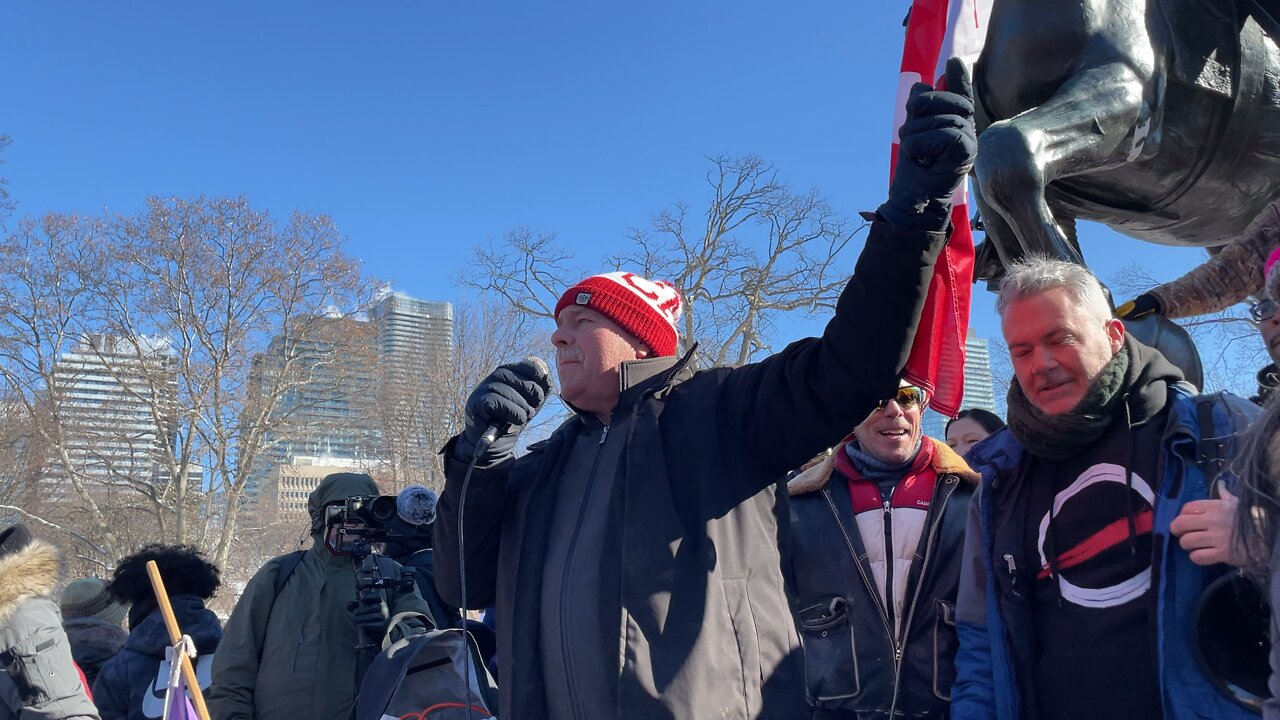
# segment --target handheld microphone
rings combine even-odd
[[[509,423],[489,425],[476,444],[475,456],[481,455],[496,441],[499,436],[504,434],[511,428]],[[551,384],[550,377],[550,368],[542,358],[535,356],[528,356],[523,361],[533,366],[536,371],[536,376],[530,380],[545,388],[550,388]],[[534,414],[540,408],[534,407]]]

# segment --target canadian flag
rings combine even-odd
[[[951,236],[937,263],[912,349],[904,373],[906,380],[928,390],[931,408],[952,418],[961,410],[964,383],[965,343],[968,328],[974,260],[974,247],[969,218],[967,182],[961,184],[953,200]],[[895,108],[890,173],[891,178],[898,155],[898,131],[905,120],[905,104],[913,83],[933,81],[936,88],[943,89],[946,62],[951,57],[961,57],[971,70],[983,46],[993,0],[913,0],[908,23]]]

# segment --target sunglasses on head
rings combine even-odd
[[[1262,322],[1268,320],[1276,314],[1278,307],[1276,303],[1270,299],[1265,299],[1250,306],[1249,312],[1251,317],[1254,322]]]
[[[890,400],[894,400],[902,408],[907,409],[924,404],[926,394],[923,389],[912,385],[899,387],[894,398],[879,401],[876,409],[881,410],[886,408]]]

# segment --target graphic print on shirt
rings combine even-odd
[[[1051,507],[1039,521],[1038,540],[1040,567],[1037,580],[1050,579],[1056,570],[1049,554],[1056,554],[1056,568],[1061,598],[1080,607],[1098,609],[1115,607],[1143,597],[1151,587],[1150,543],[1154,514],[1154,493],[1148,482],[1135,472],[1128,479],[1124,466],[1099,462],[1086,469],[1067,487],[1056,494]]]

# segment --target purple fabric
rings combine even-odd
[[[169,707],[168,720],[198,720],[199,717],[187,695],[184,678],[181,673],[177,673],[178,678],[176,685],[170,685],[167,700]]]

